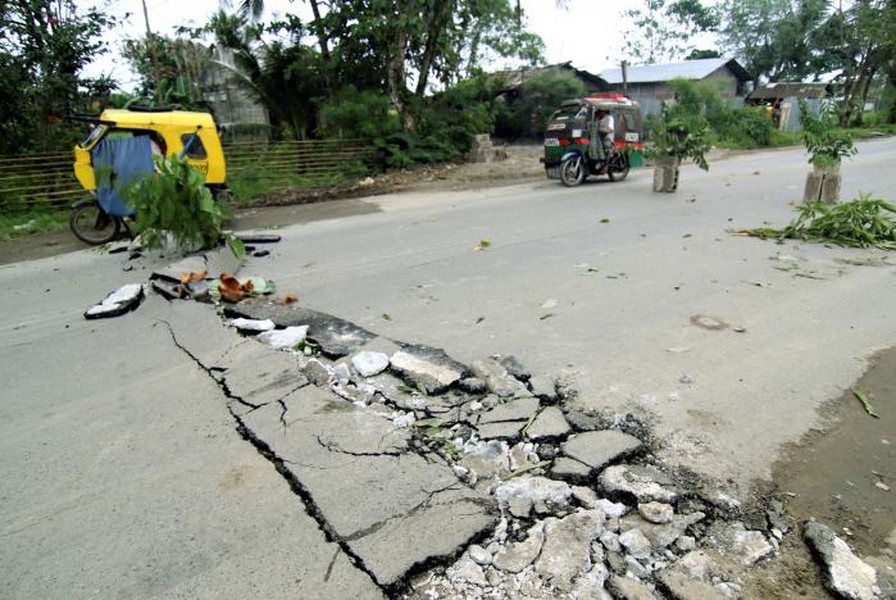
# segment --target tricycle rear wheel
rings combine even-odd
[[[74,204],[69,221],[70,229],[77,238],[91,245],[98,245],[106,243],[114,239],[119,233],[121,225],[120,219],[106,213],[96,200],[85,200]]]
[[[611,181],[623,181],[627,176],[630,169],[630,164],[626,155],[622,153],[618,153],[610,158],[607,170],[608,176]]]

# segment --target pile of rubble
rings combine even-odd
[[[682,470],[671,470],[655,460],[649,428],[630,416],[585,414],[572,409],[574,392],[561,381],[538,381],[512,357],[492,357],[464,366],[436,348],[391,342],[347,322],[298,307],[251,301],[225,309],[227,318],[276,323],[280,328],[303,327],[302,334],[314,340],[313,350],[296,354],[300,370],[317,386],[328,389],[355,408],[387,416],[393,426],[409,432],[408,447],[431,460],[438,455],[468,487],[489,497],[496,515],[495,525],[477,532],[456,556],[430,557],[437,566],[425,570],[409,569],[392,589],[405,598],[740,598],[739,572],[775,554],[783,537],[796,529],[780,501],[761,507],[744,507],[719,487]],[[854,598],[881,598],[875,571],[850,554],[851,567],[830,563],[831,581]]]

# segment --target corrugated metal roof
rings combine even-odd
[[[827,96],[827,84],[818,82],[778,82],[769,84],[752,92],[748,98],[757,100],[762,99],[771,99],[792,97],[801,98],[819,98]]]
[[[629,83],[651,83],[669,81],[679,78],[691,80],[699,80],[708,76],[720,68],[727,65],[737,77],[743,80],[749,80],[750,76],[735,60],[726,58],[712,58],[661,64],[653,64],[627,68],[627,79]],[[621,67],[602,71],[599,76],[611,84],[621,84],[623,80]]]

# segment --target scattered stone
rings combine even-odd
[[[803,536],[810,548],[825,568],[825,582],[828,588],[837,595],[853,600],[870,600],[877,597],[876,578],[876,570],[856,556],[842,539],[835,535],[831,529],[815,521],[809,521],[804,524]]]
[[[596,508],[600,509],[608,518],[617,519],[623,516],[629,511],[629,507],[622,503],[616,503],[604,498],[598,500]]]
[[[615,461],[628,456],[640,449],[642,445],[641,441],[634,437],[619,431],[611,430],[578,433],[561,446],[562,452],[567,456],[587,465],[593,470],[598,470]]]
[[[135,309],[139,306],[145,296],[144,289],[142,284],[128,284],[108,294],[102,301],[88,309],[84,314],[85,319],[94,319],[116,317]]]
[[[478,544],[474,544],[469,547],[467,551],[471,559],[477,564],[483,566],[487,566],[491,564],[493,560],[493,554]]]
[[[311,358],[302,366],[301,371],[309,380],[312,383],[318,387],[327,387],[336,381],[331,368],[326,365],[316,358]]]
[[[679,378],[679,382],[683,384],[689,385],[695,383],[695,379],[692,375],[685,373]]]
[[[463,583],[467,583],[479,586],[487,586],[488,582],[481,566],[474,561],[469,555],[464,555],[453,565],[446,570],[446,576],[448,580],[455,583],[459,582]]]
[[[545,539],[543,522],[539,522],[528,530],[527,537],[524,541],[507,544],[499,549],[494,555],[493,564],[497,569],[509,573],[519,573],[526,569],[541,554]]]
[[[384,353],[364,350],[356,354],[352,358],[352,364],[356,371],[364,377],[371,377],[376,375],[388,368],[390,361],[389,356]]]
[[[654,467],[635,465],[615,465],[607,468],[600,474],[599,479],[600,488],[606,493],[611,494],[624,493],[635,497],[638,502],[645,502],[654,501],[670,503],[675,502],[678,497],[678,492],[665,486],[672,483],[667,476]]]
[[[275,329],[268,331],[264,331],[258,334],[255,339],[267,344],[276,349],[280,349],[293,348],[305,340],[308,330],[308,326],[291,326],[284,329]]]
[[[637,558],[645,558],[651,555],[652,549],[651,543],[640,529],[635,528],[624,532],[619,537],[619,542],[626,550],[630,556]]]
[[[571,432],[571,427],[564,416],[562,411],[556,406],[547,406],[540,411],[538,415],[525,432],[527,437],[532,440],[537,441],[546,439],[559,438],[566,436]]]
[[[605,530],[600,536],[599,539],[603,547],[608,551],[618,553],[622,551],[622,547],[619,540],[619,534],[609,530]]]
[[[642,517],[652,523],[659,524],[663,524],[672,522],[674,511],[673,507],[669,504],[657,502],[638,503],[638,510]]]

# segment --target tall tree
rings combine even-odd
[[[819,37],[819,32],[829,16],[830,0],[725,0],[720,6],[723,24],[720,33],[723,48],[741,60],[748,71],[759,81],[800,80],[817,72],[826,51]]]
[[[626,34],[625,52],[637,63],[652,63],[671,60],[682,59],[696,50],[693,40],[695,33],[714,31],[718,27],[719,21],[716,11],[703,5],[699,0],[644,0],[640,7],[623,10],[623,16],[631,25]]]
[[[861,123],[862,113],[873,81],[878,74],[882,75],[886,83],[896,81],[896,4],[896,0],[856,0],[846,11],[838,11],[831,17],[833,34],[827,40],[834,42],[834,47],[842,60],[842,72],[841,79],[843,87],[844,109],[841,115],[841,125]],[[835,38],[839,34],[839,45]]]
[[[342,81],[355,83],[359,88],[378,88],[388,95],[408,131],[415,127],[414,107],[433,84],[448,85],[471,72],[479,65],[483,55],[491,52],[500,56],[519,56],[530,62],[539,61],[543,47],[539,38],[521,28],[517,22],[517,13],[508,0],[347,0],[331,5],[320,21],[308,24],[312,31],[325,31],[332,51],[332,66]]]

